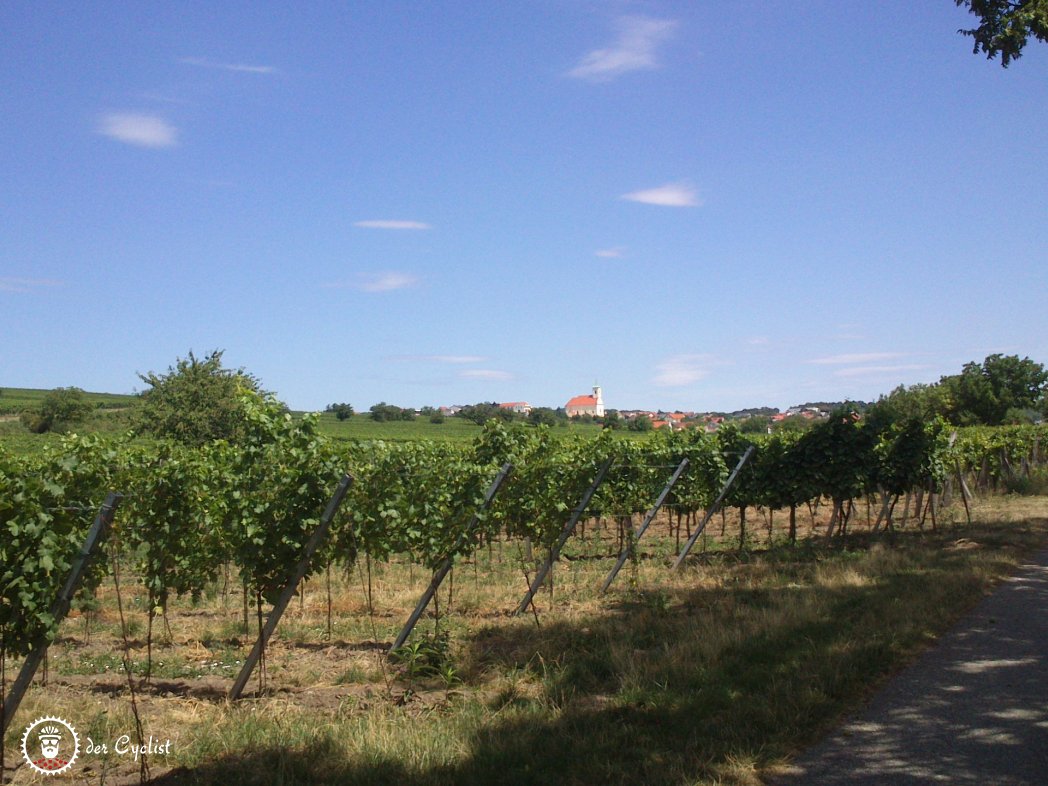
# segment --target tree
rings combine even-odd
[[[222,367],[222,350],[215,350],[201,360],[190,351],[185,359],[179,358],[166,374],[139,374],[140,378],[151,387],[141,394],[142,404],[138,414],[138,427],[157,436],[169,438],[187,445],[202,445],[218,439],[236,442],[243,437],[245,426],[244,393],[262,394],[258,380],[242,369],[234,371]]]
[[[739,429],[742,434],[759,434],[768,432],[770,422],[770,418],[757,416],[751,416],[742,420],[739,424]]]
[[[653,430],[653,423],[649,415],[641,414],[630,420],[627,427],[629,431],[645,432]]]
[[[372,406],[369,411],[371,419],[377,422],[398,421],[410,421],[415,419],[415,410],[408,408],[402,408],[382,401]]]
[[[432,406],[424,406],[419,410],[419,414],[423,417],[427,418],[430,423],[437,424],[443,424],[445,421],[445,416],[442,411]]]
[[[552,426],[556,425],[558,418],[557,412],[550,408],[546,407],[536,407],[531,410],[527,417],[529,423],[536,426],[543,425]]]
[[[996,354],[987,357],[981,365],[971,361],[963,367],[961,374],[942,378],[940,384],[948,399],[947,417],[954,423],[960,425],[978,424],[999,425],[1004,423],[1010,409],[1035,409],[1039,407],[1048,381],[1048,373],[1043,366],[1026,357],[1022,359],[1015,355],[1007,356]]]
[[[53,390],[46,394],[38,410],[24,412],[20,418],[29,430],[35,433],[43,433],[51,431],[62,431],[82,421],[92,410],[92,406],[84,398],[84,391],[76,387],[61,387]]]
[[[1007,67],[1011,60],[1019,58],[1030,35],[1041,41],[1048,41],[1048,0],[955,0],[957,6],[968,8],[979,20],[979,27],[958,31],[974,39],[973,53],[984,52],[991,61],[1000,53],[1002,66]]]
[[[464,407],[459,411],[458,416],[480,425],[484,425],[488,420],[495,419],[507,422],[516,419],[516,414],[510,410],[502,408],[495,402],[482,402]]]
[[[354,415],[354,410],[351,404],[345,403],[334,403],[329,405],[328,405],[325,411],[333,413],[339,421],[344,421],[350,418]]]
[[[946,417],[949,410],[949,396],[945,388],[938,384],[927,384],[919,383],[909,386],[899,385],[887,396],[883,396],[867,410],[867,414],[872,417],[878,417],[890,422],[907,418],[915,418],[927,422],[938,416]]]
[[[815,420],[796,415],[781,419],[771,425],[773,433],[780,434],[799,434],[807,431],[815,424]]]

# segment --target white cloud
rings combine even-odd
[[[430,224],[418,221],[404,220],[363,220],[354,222],[354,226],[362,228],[397,230],[427,230],[432,228]]]
[[[602,258],[621,258],[624,254],[624,249],[620,247],[614,247],[612,248],[600,249],[595,252],[595,256]]]
[[[184,58],[180,58],[178,62],[186,65],[223,70],[240,73],[261,74],[272,74],[277,73],[277,68],[271,66],[233,63],[226,63],[214,61],[207,58],[195,57],[188,57]]]
[[[871,352],[867,353],[847,353],[804,361],[809,364],[822,365],[846,365],[866,363],[889,360],[905,357],[905,353],[889,352]]]
[[[682,387],[695,383],[709,375],[709,367],[715,363],[713,356],[706,354],[682,354],[667,358],[656,366],[657,373],[652,382],[655,386],[664,387]]]
[[[490,359],[484,356],[468,355],[401,355],[390,359],[403,362],[427,362],[456,365],[475,364],[484,363]]]
[[[686,183],[669,183],[658,187],[624,194],[620,198],[624,200],[653,205],[675,207],[691,207],[700,206],[701,202],[694,188]]]
[[[911,364],[902,364],[900,365],[861,366],[837,370],[833,372],[833,376],[847,378],[865,376],[887,376],[910,371],[922,371],[931,368],[927,365]]]
[[[456,364],[472,364],[485,362],[487,358],[482,356],[458,355],[434,355],[430,356],[425,356],[423,359],[441,363]]]
[[[486,369],[470,369],[459,372],[459,376],[463,378],[478,379],[493,381],[508,381],[513,379],[513,375],[506,371]]]
[[[51,279],[37,279],[10,277],[0,277],[0,292],[15,292],[22,293],[41,288],[58,286],[62,285],[62,281]]]
[[[171,147],[177,144],[177,129],[162,118],[154,115],[128,112],[124,113],[108,113],[99,119],[98,132],[115,140],[140,147],[155,148]]]
[[[418,283],[418,278],[412,274],[392,272],[373,274],[361,274],[357,288],[366,292],[387,292],[411,287]]]
[[[755,336],[746,340],[746,343],[751,346],[767,346],[771,343],[769,338],[762,336]]]
[[[657,68],[658,64],[656,57],[656,48],[669,37],[676,25],[674,21],[637,16],[621,17],[616,23],[618,37],[609,47],[594,50],[585,55],[574,68],[567,72],[570,77],[594,81],[608,81],[629,72]]]

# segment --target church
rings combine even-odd
[[[605,413],[605,409],[602,397],[601,386],[594,385],[593,390],[593,394],[576,396],[569,400],[565,406],[566,415],[570,418],[578,417],[584,415],[589,415],[595,417],[604,417]]]

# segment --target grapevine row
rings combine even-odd
[[[17,458],[0,452],[0,643],[8,655],[23,655],[42,634],[53,637],[55,624],[48,610],[106,490],[116,489],[127,495],[112,532],[122,556],[142,578],[149,598],[150,618],[164,611],[171,595],[199,596],[225,564],[233,563],[260,606],[280,593],[342,472],[350,471],[356,479],[311,572],[334,562],[350,565],[361,552],[382,561],[396,554],[431,568],[459,547],[463,554],[504,535],[551,547],[570,512],[606,460],[612,467],[590,505],[590,515],[626,519],[647,509],[674,467],[687,457],[690,467],[673,491],[672,503],[678,514],[698,513],[710,505],[738,457],[751,443],[757,450],[727,498],[730,506],[794,507],[823,497],[833,501],[835,517],[844,515],[846,502],[876,492],[894,498],[916,489],[938,489],[955,466],[970,472],[1004,473],[1009,465],[1042,461],[1048,428],[1032,427],[963,430],[953,445],[945,423],[907,420],[879,424],[839,413],[804,434],[748,437],[729,425],[713,436],[696,431],[660,433],[644,441],[623,440],[606,431],[596,438],[555,438],[549,430],[489,424],[472,444],[366,442],[337,445],[319,435],[315,415],[294,420],[271,401],[259,398],[250,403],[248,436],[237,446],[219,442],[196,449],[165,442],[144,445],[70,436],[38,458]],[[459,537],[500,464],[508,462],[515,467],[506,485],[469,540]],[[84,591],[91,592],[104,573],[103,560],[88,578]]]

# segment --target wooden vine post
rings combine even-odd
[[[967,485],[965,477],[961,466],[960,459],[955,457],[954,462],[954,469],[961,491],[961,495],[965,510],[967,523],[970,525],[972,522],[971,518],[970,503],[972,495]],[[953,448],[958,435],[958,431],[953,431],[949,439],[949,447]]]
[[[299,584],[308,570],[309,563],[326,536],[331,523],[352,483],[352,476],[347,473],[342,478],[327,506],[317,527],[308,541],[291,577],[267,618],[265,625],[250,654],[244,664],[229,694],[229,699],[234,701],[239,699],[247,683],[282,615],[293,598]]]
[[[578,522],[589,503],[603,481],[612,464],[612,459],[608,459],[599,469],[593,481],[572,513],[569,520],[563,529],[557,542],[551,550],[546,560],[534,578],[527,592],[515,612],[515,616],[519,616],[525,612],[547,575],[554,561],[558,559],[561,550],[574,531]]]
[[[665,501],[677,481],[689,465],[689,460],[684,457],[660,494],[655,503],[646,516],[641,525],[635,532],[632,540],[628,540],[616,564],[606,578],[601,588],[601,593],[606,592],[629,557],[635,543],[639,541]]]
[[[74,560],[67,581],[51,608],[55,629],[68,613],[73,598],[83,577],[89,568],[98,548],[106,539],[116,510],[123,498],[119,493],[109,491],[87,534],[83,547]],[[26,657],[17,677],[0,708],[0,738],[4,734],[47,651],[49,644],[47,631],[35,641],[32,650]]]
[[[469,523],[462,532],[448,555],[441,562],[436,569],[429,585],[391,647],[391,652],[400,648],[405,642],[453,565],[454,556],[471,537],[480,520],[480,515],[489,508],[506,478],[512,470],[512,464],[506,463],[502,467],[485,494],[483,502],[479,510],[475,512]]]

